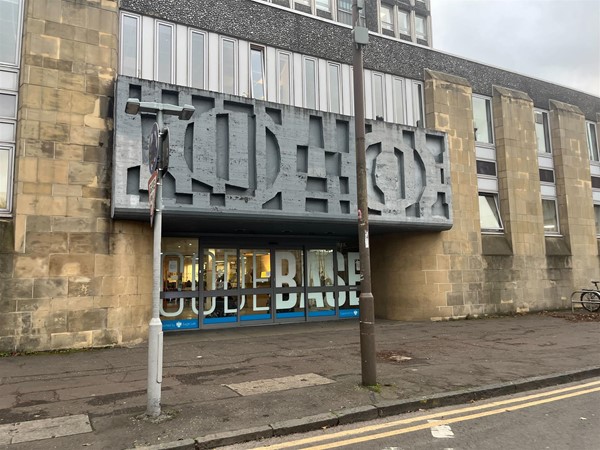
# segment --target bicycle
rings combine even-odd
[[[600,289],[598,285],[600,281],[591,280],[594,285],[596,289],[581,289],[580,302],[585,309],[590,312],[597,312],[600,308]]]

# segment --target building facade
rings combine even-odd
[[[0,0],[6,22],[0,55],[0,350],[9,351],[116,345],[145,340],[151,311],[153,230],[150,226],[148,145],[156,117],[151,114],[126,114],[128,99],[196,108],[189,121],[165,115],[169,139],[169,167],[163,177],[163,216],[160,312],[164,331],[352,318],[357,316],[360,269],[358,262],[350,0],[199,0],[151,2],[144,0]],[[428,2],[417,0],[367,0],[360,20],[370,29],[370,44],[364,49],[367,161],[373,288],[377,317],[396,320],[431,320],[566,307],[571,290],[600,275],[597,238],[600,233],[600,162],[597,133],[600,99],[577,91],[435,51],[431,46],[431,22]]]

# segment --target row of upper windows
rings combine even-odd
[[[130,76],[214,91],[346,115],[353,115],[353,83],[351,66],[256,44],[129,13],[121,13],[121,26],[120,74]],[[365,70],[365,117],[372,119],[381,119],[392,122],[414,125],[419,121],[423,122],[423,90],[421,82],[405,79],[391,75]]]
[[[419,14],[397,5],[383,3],[379,0],[377,4],[378,12],[378,31],[383,34],[402,39],[408,39],[414,42],[418,40],[430,42],[429,35],[430,26],[428,16]],[[318,16],[328,16],[333,20],[348,25],[352,25],[352,0],[289,0],[285,6],[300,10],[305,9]],[[429,10],[428,2],[421,0],[412,0],[411,5],[421,4],[423,8]],[[361,18],[364,18],[364,11],[360,10]],[[270,0],[262,0],[271,3],[275,3]]]

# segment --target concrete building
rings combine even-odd
[[[189,121],[165,115],[170,147],[169,169],[163,179],[162,287],[160,312],[164,330],[197,329],[356,317],[359,280],[352,82],[350,0],[187,0],[151,2],[146,0],[0,0],[3,22],[0,55],[0,351],[37,350],[125,344],[146,340],[151,309],[153,236],[148,201],[149,156],[147,150],[155,116],[125,113],[128,99],[196,107]],[[429,3],[418,0],[367,0],[363,19],[371,34],[365,53],[365,95],[373,289],[378,317],[396,320],[431,320],[566,307],[571,290],[600,275],[597,237],[600,233],[600,162],[597,133],[600,99],[574,90],[432,50]]]

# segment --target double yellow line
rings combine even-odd
[[[257,448],[261,450],[274,450],[295,447],[299,447],[306,450],[318,450],[334,448],[399,435],[430,428],[443,424],[451,424],[518,410],[600,391],[600,380],[575,386],[572,386],[536,394],[469,407],[462,408],[379,424],[286,442]],[[362,436],[356,436],[362,434],[369,433],[388,428],[411,424],[417,422],[427,422],[403,428]],[[320,445],[306,446],[322,442],[326,442]],[[458,417],[448,418],[456,415],[462,415]]]

